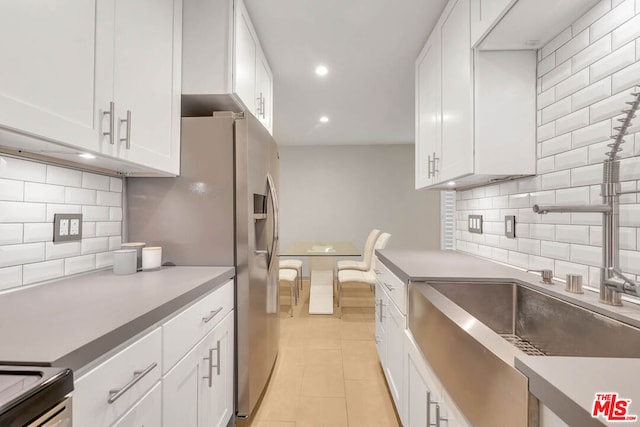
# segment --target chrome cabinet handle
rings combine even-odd
[[[125,146],[127,150],[130,149],[131,145],[130,143],[131,137],[131,111],[127,109],[127,118],[125,119],[120,119],[120,123],[126,123],[126,137],[124,138],[120,138],[120,142],[125,142]]]
[[[374,338],[376,344],[381,343],[383,341],[382,338],[378,337],[380,336],[375,335]]]
[[[434,178],[439,171],[437,168],[437,162],[440,160],[437,156],[436,158],[436,154],[434,151],[433,156],[433,174]]]
[[[268,255],[268,250],[256,250],[253,252],[257,255]]]
[[[109,131],[107,132],[103,132],[103,136],[109,136],[109,141],[110,145],[114,145],[115,141],[114,140],[114,132],[115,116],[114,112],[115,108],[115,104],[112,100],[109,105],[109,110],[107,111],[103,111],[103,117],[108,115],[109,117]]]
[[[435,405],[437,409],[438,405],[437,402],[431,400],[431,392],[427,391],[426,393],[427,401],[426,407],[427,423],[427,427],[431,427],[435,425],[431,423],[431,405]],[[437,427],[437,422],[435,423],[436,427]]]
[[[109,391],[109,396],[108,403],[112,404],[137,383],[158,365],[155,361],[145,369],[141,371],[134,371],[134,375],[132,379],[120,389],[114,389]]]
[[[448,419],[440,416],[440,405],[438,404],[435,405],[436,410],[435,415],[436,413],[436,422],[435,426],[437,427],[441,427],[440,421],[446,421],[448,424]]]
[[[263,119],[267,118],[266,117],[265,112],[265,97],[264,97],[261,92],[261,114]]]
[[[219,308],[215,310],[210,312],[209,316],[205,317],[202,318],[202,319],[204,323],[208,323],[210,321],[219,313],[223,310],[223,306],[220,306]]]
[[[431,167],[432,162],[431,159],[431,155],[428,155],[428,178],[431,178],[432,174]]]
[[[380,303],[380,321],[381,323],[386,316],[383,313],[383,307],[388,306],[388,304],[384,304],[381,298]]]
[[[395,289],[395,287],[390,285],[385,281],[383,281],[383,283],[388,290],[390,291],[394,291]]]
[[[220,356],[220,340],[218,340],[216,347],[209,349],[209,356],[204,358],[203,360],[208,361],[208,376],[204,376],[203,379],[208,379],[208,385],[210,388],[212,387],[213,371],[214,366],[217,370],[217,376],[220,376],[220,367],[221,363]],[[216,365],[213,364],[213,354],[214,350],[216,353]]]

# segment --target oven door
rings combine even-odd
[[[68,397],[35,420],[27,425],[26,427],[72,427],[72,402],[71,397]]]

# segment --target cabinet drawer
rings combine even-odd
[[[406,314],[407,285],[387,268],[384,264],[378,262],[377,273],[378,279],[385,289],[392,300],[400,310],[403,315],[407,315]]]
[[[118,427],[161,426],[161,415],[162,417],[161,404],[162,400],[161,387],[160,383],[157,383],[150,392],[146,395],[127,412],[113,427]]]
[[[98,427],[109,426],[124,413],[160,379],[161,371],[161,334],[160,327],[156,329],[110,358],[75,381],[75,389],[73,395],[73,417],[74,425]],[[119,390],[118,394],[110,393]]]
[[[162,326],[163,334],[163,373],[165,373],[201,339],[205,336],[233,309],[234,301],[234,282],[231,280],[204,297],[177,315]]]

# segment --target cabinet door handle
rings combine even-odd
[[[436,154],[434,151],[433,156],[433,176],[435,177],[436,175],[439,171],[437,167],[437,162],[440,160],[437,156],[436,158]]]
[[[115,104],[112,100],[109,105],[109,110],[107,111],[103,111],[103,117],[108,115],[109,117],[109,131],[107,132],[103,132],[103,136],[109,136],[109,141],[110,145],[114,145],[115,141],[114,140],[114,134],[115,116],[114,112],[115,108]]]
[[[428,178],[431,178],[432,174],[431,167],[432,160],[431,162],[431,155],[428,155]]]
[[[137,383],[152,370],[158,365],[155,361],[145,369],[141,371],[134,371],[134,375],[132,379],[120,389],[114,389],[109,391],[109,396],[108,403],[112,404]]]
[[[395,287],[390,285],[385,281],[383,281],[383,283],[388,290],[392,292],[395,290]]]
[[[203,317],[202,319],[204,323],[208,323],[210,321],[219,313],[223,310],[223,306],[220,306],[219,308],[215,310],[210,312],[209,316]]]
[[[208,361],[208,375],[202,378],[208,380],[208,385],[211,389],[212,385],[213,373],[213,368],[216,368],[217,372],[217,376],[220,376],[220,340],[218,340],[216,347],[209,349],[209,354],[207,358],[206,356],[203,360]],[[217,357],[215,366],[213,363],[213,354],[214,350],[216,353],[216,357]]]
[[[437,427],[441,427],[440,421],[444,421],[448,423],[448,419],[440,416],[440,405],[438,404],[435,405],[436,410],[435,415],[436,413],[436,422],[435,426]]]
[[[381,343],[383,341],[382,338],[377,335],[375,335],[374,338],[376,344]]]
[[[127,150],[129,150],[131,146],[130,141],[131,143],[131,111],[127,109],[127,118],[125,119],[120,119],[120,123],[126,123],[126,137],[124,138],[120,138],[120,142],[125,142],[125,146]]]
[[[265,112],[265,99],[261,92],[261,114],[263,119],[267,118],[266,117]]]
[[[431,406],[434,405],[438,408],[438,406],[437,402],[431,400],[431,392],[427,391],[426,394],[427,400],[426,409],[427,423],[427,427],[431,427],[435,425],[437,427],[437,422],[436,420],[436,424],[432,424],[431,421]]]

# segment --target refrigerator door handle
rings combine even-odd
[[[273,209],[273,239],[271,245],[271,256],[269,262],[268,271],[271,272],[273,267],[274,262],[276,258],[276,254],[279,237],[279,211],[277,197],[274,182],[272,176],[269,174],[267,174],[267,179],[268,187],[271,198]]]

